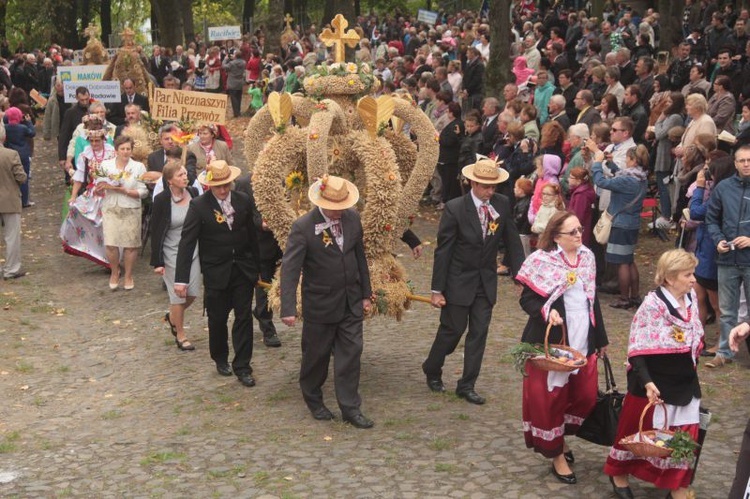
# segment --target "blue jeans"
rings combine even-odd
[[[732,328],[736,326],[739,322],[738,315],[740,296],[740,285],[744,287],[745,296],[750,298],[750,267],[718,265],[718,282],[719,306],[721,314],[720,321],[720,339],[717,354],[727,358],[732,358],[734,354],[729,347],[729,336]]]
[[[672,172],[655,172],[658,191],[660,212],[663,217],[667,219],[671,219],[672,215],[671,201],[669,191],[669,185],[664,183],[664,179],[668,177]]]

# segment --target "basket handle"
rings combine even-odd
[[[545,334],[544,345],[545,357],[550,359],[549,350],[549,336],[551,329],[553,326],[551,322],[548,322]],[[566,329],[565,322],[561,323],[562,331],[562,345],[567,345],[566,336]]]
[[[656,405],[652,402],[649,402],[644,408],[641,415],[639,422],[639,438],[642,442],[643,436],[642,437],[643,427],[643,423],[645,416],[647,412],[650,407]],[[667,419],[668,415],[667,410],[665,404],[657,404],[661,406],[664,412],[664,425],[662,430],[668,430],[668,423]]]

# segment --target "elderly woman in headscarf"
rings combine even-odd
[[[232,157],[228,146],[223,140],[217,140],[219,133],[217,126],[213,124],[202,124],[197,126],[196,133],[198,140],[192,143],[188,147],[188,151],[194,153],[197,159],[196,168],[196,174],[205,170],[207,164],[215,160],[226,160],[228,164],[232,164]]]
[[[514,59],[512,71],[516,78],[516,85],[520,86],[526,84],[531,76],[535,73],[534,69],[528,67],[526,57],[522,56],[519,56]]]

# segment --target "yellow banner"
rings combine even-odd
[[[170,121],[188,120],[203,123],[225,124],[228,101],[228,96],[224,94],[216,94],[203,92],[185,91],[159,88],[155,88],[150,107],[152,118]]]

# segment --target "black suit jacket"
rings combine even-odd
[[[497,124],[498,115],[493,118],[487,125],[482,124],[482,141],[480,146],[478,152],[484,155],[489,155],[492,151],[495,143],[499,135]]]
[[[203,277],[204,287],[212,289],[225,289],[229,284],[233,265],[237,266],[253,284],[257,281],[260,267],[260,258],[253,217],[256,210],[254,200],[242,193],[231,192],[231,203],[235,211],[232,229],[230,229],[227,222],[219,223],[217,217],[222,211],[217,199],[209,191],[191,201],[184,224],[178,251],[175,280],[176,283],[188,283],[190,278],[190,268],[196,243],[199,243],[199,256]]]
[[[108,110],[107,115],[107,120],[112,123],[119,126],[125,124],[125,106],[129,103],[127,95],[124,92],[121,96],[121,100],[119,103],[105,104]],[[141,94],[135,93],[133,99],[133,104],[139,105],[143,111],[149,112],[149,106],[147,97]]]
[[[163,86],[163,81],[164,77],[168,75],[171,71],[171,67],[167,57],[161,54],[159,63],[157,66],[155,58],[153,56],[149,58],[149,71],[151,75],[155,77],[159,85],[159,86]]]
[[[171,220],[171,192],[167,189],[156,196],[153,201],[150,223],[151,237],[151,258],[150,263],[152,267],[164,267],[163,244],[170,226]],[[192,187],[187,187],[187,191],[190,197],[194,198],[198,196],[198,190]]]
[[[165,164],[165,154],[163,148],[159,148],[148,155],[146,167],[148,171],[155,171],[162,172]],[[197,159],[193,152],[187,150],[186,161],[185,165],[188,175],[188,185],[193,185],[193,184],[197,177],[197,169],[196,171]],[[166,187],[166,181],[165,183],[165,189]]]
[[[595,124],[601,122],[601,116],[599,112],[591,105],[586,111],[580,118],[576,120],[576,123],[582,123],[587,125],[590,129]]]
[[[271,229],[263,230],[262,225],[263,221],[262,214],[256,209],[254,221],[259,246],[261,262],[271,262],[275,264],[282,258],[282,252]],[[235,179],[235,190],[244,193],[253,199],[254,197],[250,174],[246,173]]]
[[[562,112],[561,114],[551,119],[553,120],[550,121],[554,121],[558,122],[566,131],[570,126],[570,120],[567,114],[567,112]]]
[[[512,274],[516,274],[522,265],[525,255],[513,217],[508,198],[499,194],[494,194],[489,202],[499,215],[497,221],[499,225],[494,234],[483,239],[482,228],[479,215],[470,193],[446,203],[438,230],[438,246],[435,250],[431,290],[442,292],[449,305],[469,306],[475,300],[479,282],[489,302],[494,305],[497,298],[497,254],[501,240],[509,257]]]
[[[301,294],[302,298],[302,312],[304,320],[319,323],[336,323],[342,320],[348,307],[355,317],[363,317],[362,299],[372,296],[369,272],[363,244],[363,232],[359,213],[353,208],[344,211],[341,220],[344,239],[343,253],[334,241],[326,247],[322,234],[315,235],[315,225],[326,221],[319,209],[315,207],[293,223],[284,254],[281,269],[281,317],[296,316],[297,288],[301,271],[303,275]]]

